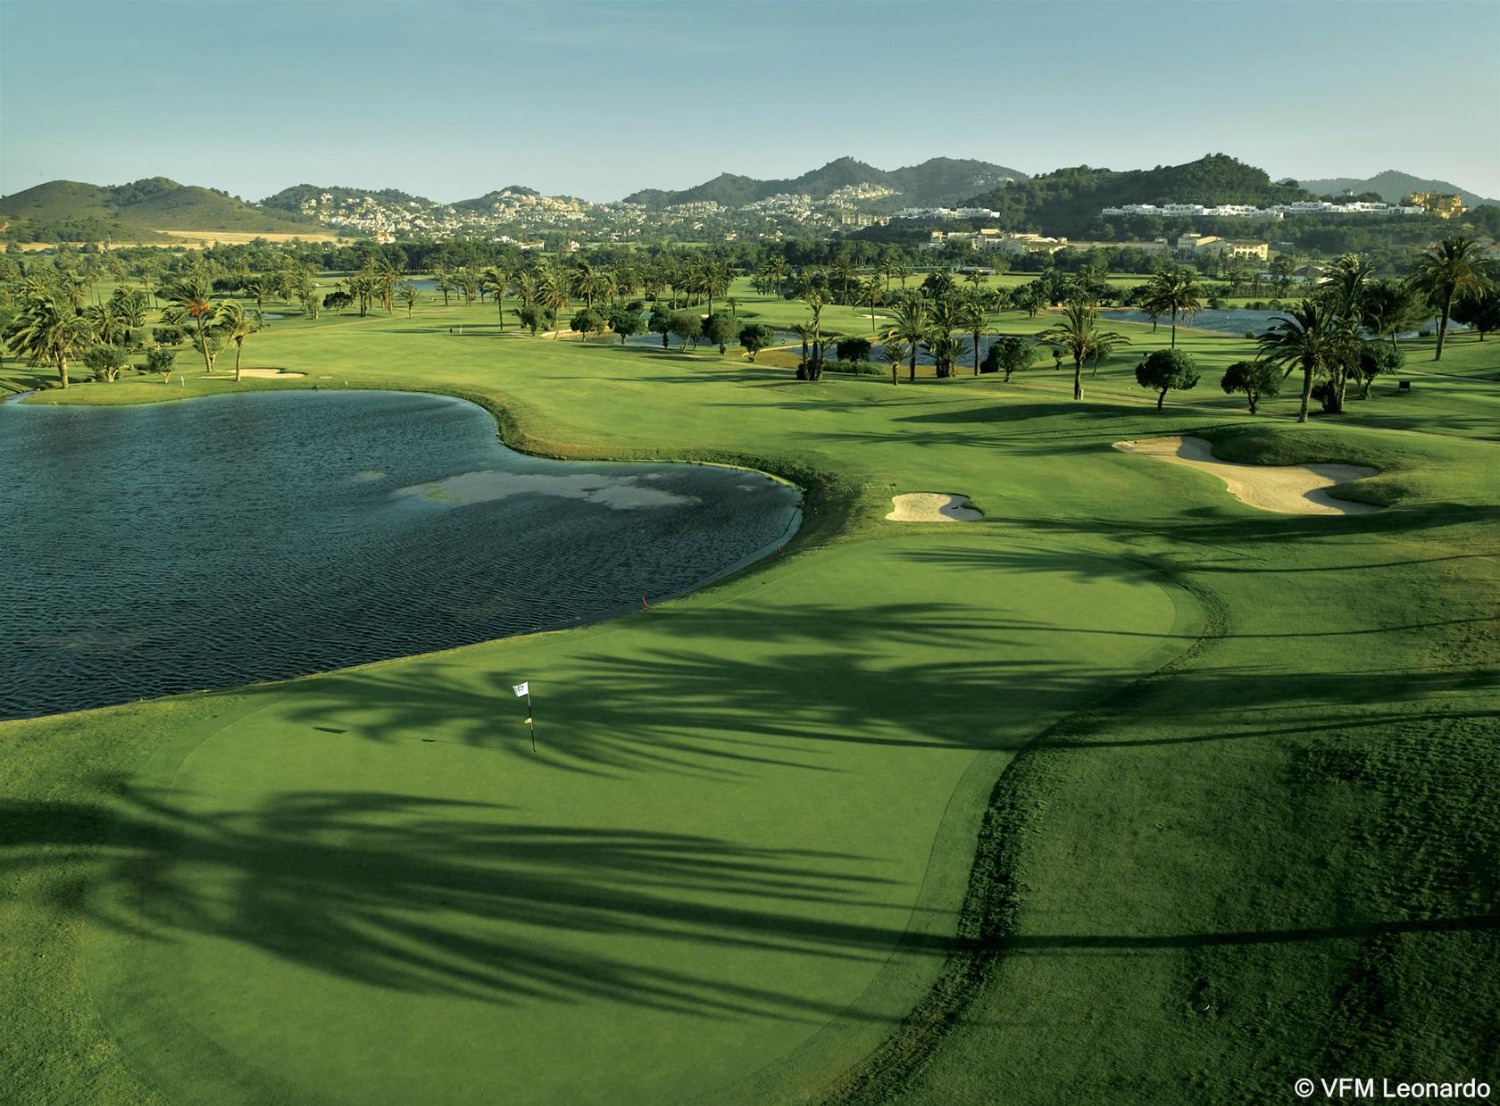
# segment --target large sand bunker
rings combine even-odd
[[[1209,441],[1194,437],[1169,436],[1154,439],[1116,442],[1114,448],[1125,452],[1142,454],[1210,472],[1225,481],[1229,491],[1247,505],[1266,511],[1294,514],[1359,514],[1379,509],[1371,505],[1335,499],[1322,490],[1333,485],[1375,475],[1379,470],[1370,467],[1340,464],[1316,464],[1300,466],[1267,466],[1233,463],[1215,459]]]
[[[982,517],[981,512],[965,506],[968,497],[962,495],[945,493],[911,493],[893,497],[895,509],[884,517],[888,520],[904,522],[936,522],[973,521]]]

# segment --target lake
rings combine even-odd
[[[701,585],[774,550],[792,536],[801,518],[797,490],[757,473],[713,466],[549,461],[517,454],[498,443],[490,414],[462,400],[422,394],[302,391],[271,395],[238,395],[124,408],[0,404],[0,657],[0,719],[21,717],[296,675],[612,617]]]

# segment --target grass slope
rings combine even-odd
[[[708,591],[607,626],[482,646],[288,683],[0,726],[6,891],[0,921],[22,954],[5,960],[4,1064],[24,1097],[45,1101],[604,1101],[1205,1102],[1282,1098],[1293,1077],[1357,1070],[1428,1079],[1487,1074],[1499,1058],[1497,800],[1497,514],[1492,442],[1449,434],[1251,419],[1217,402],[1158,413],[1106,368],[1077,405],[1048,365],[1008,388],[988,379],[896,388],[863,379],[804,385],[735,359],[498,335],[487,312],[427,307],[414,319],[287,321],[251,338],[246,362],[308,372],[306,379],[244,387],[421,387],[471,396],[493,409],[516,442],[557,455],[752,459],[812,486],[805,536],[788,555]],[[1396,506],[1355,519],[1283,518],[1241,507],[1210,476],[1113,452],[1112,440],[1186,431],[1216,439],[1224,456],[1261,461],[1358,460],[1383,470],[1357,494]],[[987,514],[981,525],[905,528],[879,521],[896,491],[965,491]],[[43,400],[140,402],[231,388],[191,372],[187,388],[140,382],[48,393]],[[506,684],[534,679],[542,750],[532,757]],[[1234,342],[1202,336],[1204,356],[1235,359]],[[771,318],[788,305],[745,302]]]

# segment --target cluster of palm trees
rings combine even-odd
[[[1298,421],[1306,422],[1316,384],[1327,412],[1342,411],[1348,381],[1361,378],[1366,397],[1373,377],[1400,364],[1395,337],[1434,309],[1439,312],[1439,331],[1434,360],[1441,360],[1449,322],[1455,305],[1467,300],[1478,301],[1497,292],[1492,264],[1484,259],[1481,245],[1474,239],[1461,236],[1444,240],[1421,254],[1406,281],[1373,280],[1371,263],[1355,253],[1339,257],[1312,292],[1284,314],[1272,318],[1270,327],[1258,339],[1261,359],[1284,369],[1287,374],[1301,368],[1304,377]],[[1368,340],[1367,334],[1391,338],[1390,353]]]
[[[932,356],[939,377],[951,376],[960,360],[972,350],[976,375],[985,334],[994,332],[989,315],[1005,306],[1003,294],[984,287],[981,275],[970,289],[962,289],[949,272],[932,273],[920,288],[891,290],[888,281],[910,275],[895,261],[886,272],[883,268],[863,280],[820,267],[787,272],[777,263],[757,276],[757,287],[770,287],[809,306],[809,322],[792,327],[803,343],[802,374],[805,379],[820,380],[827,352],[843,335],[822,332],[821,312],[829,302],[870,308],[871,333],[883,339],[882,356],[891,366],[893,384],[898,382],[898,367],[905,362],[914,381],[917,356],[924,349]],[[876,309],[883,306],[888,309],[884,331],[880,330]],[[972,346],[962,337],[965,333],[972,338]]]
[[[149,367],[169,375],[174,355],[171,348],[186,339],[203,357],[206,371],[212,373],[217,355],[231,344],[235,347],[235,379],[240,380],[240,361],[244,342],[263,322],[260,311],[247,311],[236,299],[213,300],[207,271],[199,270],[173,279],[162,292],[169,301],[162,311],[162,326],[153,331],[155,345],[148,350],[140,334],[146,323],[150,294],[143,288],[117,288],[109,299],[86,304],[75,296],[79,286],[64,273],[26,277],[9,288],[1,337],[13,355],[55,368],[61,388],[70,386],[70,364],[81,361],[94,371],[97,380],[114,381],[129,363],[132,351],[147,350]]]

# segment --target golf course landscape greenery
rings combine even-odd
[[[434,273],[296,268],[226,287],[183,254],[147,282],[118,265],[68,303],[67,285],[12,272],[0,386],[33,404],[135,404],[314,389],[439,392],[483,406],[508,446],[553,458],[707,462],[758,468],[803,490],[802,528],[782,550],[706,588],[612,621],[279,681],[0,724],[0,1060],[14,1102],[132,1104],[876,1104],[1289,1102],[1295,1079],[1350,1074],[1500,1085],[1500,341],[1447,322],[1449,307],[1489,296],[1485,262],[1442,268],[1472,245],[1429,251],[1417,278],[1444,318],[1435,336],[1370,323],[1378,281],[1354,259],[1292,296],[1265,331],[1236,338],[1192,326],[1207,297],[1184,270],[1082,275],[1104,289],[1132,289],[1159,326],[1103,312],[1079,284],[1036,290],[1032,273],[747,269],[703,259],[638,303],[584,264]],[[1259,465],[1353,464],[1377,470],[1331,494],[1379,509],[1350,515],[1270,514],[1235,499],[1218,478],[1111,447],[1175,434],[1207,439],[1220,459]],[[982,514],[975,522],[889,522],[895,495],[951,492]],[[100,326],[159,335],[150,349],[108,339]],[[536,749],[512,688],[525,680],[533,697]],[[58,549],[59,559],[111,557],[111,550]]]

